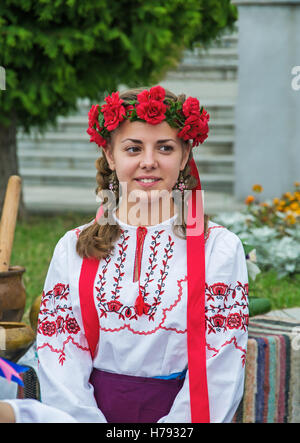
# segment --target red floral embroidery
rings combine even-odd
[[[172,305],[166,308],[163,308],[162,312],[163,312],[161,321],[153,327],[153,329],[146,331],[142,330],[135,330],[131,323],[124,323],[121,327],[115,328],[109,328],[102,326],[100,321],[100,329],[107,332],[118,332],[124,329],[128,329],[130,331],[134,334],[141,335],[150,335],[156,332],[157,330],[162,329],[175,332],[179,334],[184,334],[188,331],[186,329],[182,330],[179,330],[175,328],[165,326],[165,322],[167,318],[167,313],[173,310],[177,304],[181,301],[183,293],[183,288],[182,283],[187,282],[187,277],[183,278],[185,279],[177,280],[178,292],[176,295],[176,299]]]
[[[222,282],[218,282],[211,285],[206,284],[206,301],[205,314],[206,326],[208,335],[214,333],[224,332],[228,329],[241,329],[245,331],[247,330],[249,318],[248,311],[248,284],[243,285],[238,281],[236,285],[232,286]]]
[[[41,331],[43,335],[51,336],[55,334],[56,330],[56,324],[53,320],[52,322],[46,321],[41,326]]]
[[[143,314],[147,316],[149,321],[154,321],[155,316],[159,305],[161,304],[163,295],[165,291],[165,281],[168,274],[169,262],[173,256],[173,250],[174,242],[170,234],[166,246],[161,245],[160,238],[164,230],[154,232],[151,237],[152,241],[150,247],[151,252],[149,256],[149,265],[145,273],[146,277],[143,283],[140,284],[141,292],[144,299],[144,307]],[[124,320],[138,320],[135,306],[130,306],[117,300],[120,296],[118,291],[122,288],[119,284],[124,274],[122,270],[123,265],[126,258],[126,250],[128,246],[127,240],[128,240],[127,230],[121,232],[121,240],[118,244],[119,248],[117,262],[115,265],[117,275],[114,279],[114,289],[111,293],[112,300],[107,301],[107,294],[104,290],[106,282],[106,277],[107,267],[111,260],[111,256],[105,260],[105,264],[103,265],[101,274],[99,276],[98,286],[96,286],[97,293],[96,297],[99,302],[97,305],[100,311],[100,318],[107,318],[108,314],[118,315],[118,318]],[[157,280],[157,288],[151,304],[147,298],[151,294],[148,290],[148,286],[154,279],[153,274],[158,265],[157,260],[158,250],[159,246],[164,249],[164,253],[161,268],[156,270],[159,276]]]
[[[218,282],[210,286],[209,287],[206,283],[206,291],[208,296],[207,300],[214,300],[214,297],[221,298],[225,297],[224,298],[225,302],[227,299],[229,288],[229,287],[227,284]]]
[[[77,334],[80,330],[80,328],[75,318],[67,318],[65,321],[65,327],[68,332],[72,334]]]
[[[85,350],[89,350],[84,348],[78,343],[73,340],[72,335],[76,335],[81,330],[72,312],[72,307],[68,304],[69,286],[62,283],[57,283],[53,288],[53,289],[47,292],[43,291],[40,312],[38,320],[37,333],[52,338],[69,334],[63,343],[63,347],[59,351],[57,350],[53,351],[54,348],[50,344],[46,342],[37,349],[45,348],[46,346],[54,352],[59,352],[59,363],[63,366],[65,359],[65,344],[70,341],[79,348]]]
[[[242,319],[240,314],[237,313],[233,313],[228,315],[227,320],[226,322],[229,329],[239,329],[242,323]]]
[[[116,300],[112,300],[107,303],[108,309],[111,312],[118,312],[119,310],[123,305],[123,304]]]
[[[54,296],[60,296],[66,299],[65,289],[65,285],[60,283],[59,283],[54,286],[53,291]]]
[[[124,313],[126,318],[130,318],[132,314],[132,312],[131,308],[128,307],[126,308]]]
[[[216,314],[218,315],[213,316],[211,319],[212,324],[217,328],[221,328],[225,324],[226,318],[225,316]]]

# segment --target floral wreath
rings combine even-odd
[[[143,121],[154,125],[165,121],[172,127],[180,129],[177,136],[185,141],[192,140],[192,147],[204,142],[208,135],[209,130],[208,123],[210,117],[206,110],[200,104],[197,98],[189,97],[183,102],[175,102],[165,97],[165,89],[160,86],[154,86],[149,91],[145,89],[137,95],[137,100],[131,100],[127,106],[119,96],[119,91],[115,92],[105,98],[106,104],[100,105],[93,105],[88,113],[89,125],[87,132],[90,136],[90,142],[94,142],[100,147],[106,148],[109,133],[115,129],[126,119],[132,122],[137,121]]]

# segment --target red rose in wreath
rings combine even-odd
[[[101,130],[98,119],[99,113],[99,104],[95,105],[92,105],[92,106],[88,114],[89,126],[89,127],[93,128],[95,124],[99,131],[101,131]]]
[[[150,91],[145,90],[137,95],[137,98],[139,103],[136,107],[137,116],[148,123],[155,125],[161,122],[165,119],[165,113],[167,108],[163,101],[165,97],[165,91],[162,87],[158,86],[150,89]]]
[[[149,101],[140,103],[136,108],[136,111],[139,118],[144,120],[148,123],[154,125],[162,122],[165,118],[166,106],[163,102],[156,100],[152,100],[150,99]]]
[[[200,115],[200,104],[198,99],[191,97],[190,97],[183,103],[182,110],[183,114],[187,117],[188,117],[192,114]]]
[[[112,93],[112,95],[105,98],[106,103],[101,108],[104,118],[104,125],[108,131],[112,131],[118,127],[120,123],[124,120],[125,114],[126,114],[124,104],[123,106],[124,101],[119,98],[119,92]]]
[[[91,127],[89,127],[86,132],[90,135],[90,142],[94,142],[100,147],[106,147],[107,143],[107,142],[97,131],[97,130]]]

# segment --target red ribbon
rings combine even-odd
[[[198,183],[196,188],[192,190],[188,205],[187,236],[187,267],[188,289],[187,318],[188,367],[189,371],[190,403],[192,423],[208,423],[210,420],[206,365],[206,341],[205,318],[205,250],[204,227],[204,210],[202,197],[201,184],[196,164],[193,158],[190,163],[191,172],[196,178]],[[193,225],[192,221],[196,215],[196,221]]]
[[[144,298],[141,291],[140,285],[140,281],[141,263],[143,246],[145,237],[147,233],[147,229],[146,227],[142,227],[138,226],[136,233],[137,247],[136,255],[137,257],[138,271],[139,293],[139,294],[136,300],[135,305],[136,312],[139,316],[143,315],[144,311],[145,304],[144,302]],[[135,273],[135,268],[134,271]]]

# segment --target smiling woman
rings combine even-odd
[[[178,97],[156,85],[148,90],[131,90],[106,97],[104,106],[93,105],[89,113],[89,136],[103,151],[96,163],[98,187],[95,192],[102,197],[110,193],[114,196],[106,206],[104,201],[93,221],[67,232],[56,245],[45,282],[38,323],[37,344],[42,404],[29,400],[10,400],[17,422],[44,422],[63,421],[125,423],[151,423],[230,422],[243,395],[248,316],[248,279],[245,255],[241,241],[234,233],[204,217],[200,180],[191,150],[207,138],[209,116],[196,98]]]
[[[132,122],[126,121],[117,129],[111,142],[105,150],[105,155],[109,164],[110,169],[115,171],[121,186],[121,196],[126,194],[126,202],[123,197],[117,212],[123,221],[133,224],[128,218],[131,208],[139,196],[141,205],[148,205],[148,211],[141,210],[139,225],[151,225],[151,218],[153,212],[158,214],[156,224],[162,222],[164,217],[159,213],[162,208],[157,206],[159,199],[160,191],[166,191],[167,200],[172,200],[171,193],[179,176],[179,172],[184,170],[191,148],[190,146],[184,147],[177,135],[177,130],[171,127],[165,122],[153,126],[140,122]],[[174,208],[171,202],[163,202],[172,210],[167,219],[174,215]],[[144,213],[148,213],[149,220],[143,219]],[[132,139],[133,135],[138,139]]]
[[[103,190],[114,189],[115,197],[108,211],[112,211],[118,206],[116,213],[123,221],[138,225],[153,225],[171,217],[174,213],[174,190],[187,191],[197,187],[197,178],[191,174],[192,145],[188,137],[180,138],[179,127],[174,127],[174,117],[168,116],[169,123],[161,120],[160,106],[149,109],[149,115],[152,115],[156,124],[146,114],[147,120],[139,120],[133,109],[132,104],[143,91],[143,89],[134,89],[120,93],[120,98],[126,106],[130,108],[132,120],[125,120],[117,127],[115,115],[120,115],[115,111],[106,127],[114,128],[109,132],[99,131],[105,134],[106,139],[99,139],[99,134],[91,125],[96,124],[98,131],[100,127],[95,115],[99,115],[93,106],[90,112],[90,124],[88,132],[91,136],[91,141],[95,141],[103,149],[102,154],[96,162],[98,186],[96,192],[100,197]],[[115,240],[120,236],[120,228],[118,224],[109,223],[105,224],[99,223],[88,227],[80,233],[77,245],[77,251],[80,256],[104,258],[113,248]],[[184,193],[179,192],[180,201],[177,200],[181,213],[181,224],[174,224],[173,230],[178,236],[186,237],[186,221],[187,207]],[[165,99],[173,105],[175,110],[184,104],[186,100],[185,95],[177,96],[165,89]],[[208,216],[204,214],[204,228],[206,233],[208,224]],[[208,129],[202,125],[203,132],[207,133]],[[109,221],[109,213],[103,214]],[[140,114],[146,110],[144,106]],[[207,115],[203,109],[203,116]]]

